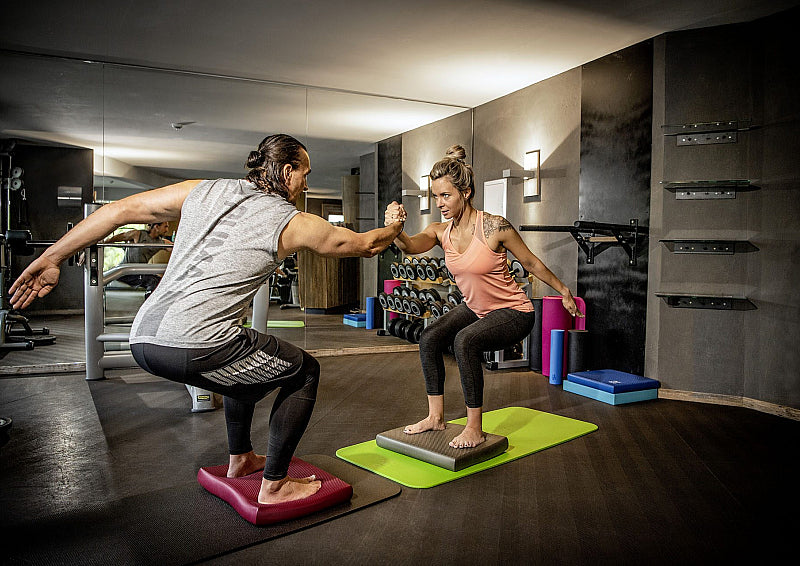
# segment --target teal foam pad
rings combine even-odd
[[[658,389],[653,388],[636,391],[625,392],[616,394],[583,385],[570,381],[563,381],[563,390],[613,405],[618,405],[654,399],[658,399]]]
[[[366,327],[366,321],[364,320],[361,321],[348,319],[345,318],[343,321],[344,324],[350,326],[359,328],[363,328]]]
[[[597,425],[558,415],[521,407],[508,407],[483,414],[483,432],[507,437],[508,449],[500,455],[455,472],[378,446],[375,439],[338,449],[336,455],[343,460],[408,487],[415,488],[428,488],[503,464],[574,439],[597,430]],[[466,417],[450,422],[454,424],[466,425]]]
[[[501,454],[508,448],[508,438],[499,435],[487,434],[487,440],[473,448],[453,448],[448,444],[464,430],[464,426],[447,422],[445,430],[437,431],[430,431],[411,435],[403,432],[405,426],[381,433],[376,436],[376,442],[377,446],[433,464],[451,471],[458,471],[492,458]]]

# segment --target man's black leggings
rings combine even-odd
[[[524,339],[531,331],[534,325],[535,312],[523,312],[506,308],[493,311],[481,319],[463,303],[462,303],[428,325],[422,333],[419,344],[420,357],[428,395],[434,396],[443,395],[444,391],[445,372],[443,354],[449,343],[453,344],[455,357],[458,364],[466,405],[470,408],[482,407],[484,383],[482,365],[484,352],[500,350],[511,346]]]
[[[252,420],[256,403],[278,387],[280,390],[272,406],[264,478],[268,480],[279,480],[287,475],[289,463],[310,419],[315,403],[320,370],[318,362],[306,352],[290,343],[251,329],[243,329],[238,336],[224,345],[213,348],[188,349],[137,343],[131,345],[132,354],[139,365],[148,372],[175,381],[208,390],[223,395],[230,455],[243,454],[253,450],[250,436]]]

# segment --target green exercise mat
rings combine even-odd
[[[305,325],[304,321],[288,320],[268,320],[267,323],[267,328],[297,328],[304,327]],[[247,328],[251,328],[252,324],[249,322],[242,325]]]
[[[428,488],[457,479],[476,472],[491,468],[576,438],[596,430],[598,425],[524,407],[508,407],[483,414],[483,428],[485,432],[507,437],[509,445],[507,452],[459,471],[452,471],[377,446],[375,439],[339,449],[336,454],[339,458],[410,488]],[[455,424],[466,424],[466,418],[450,421]]]
[[[304,321],[290,320],[267,320],[267,328],[295,328],[304,327],[305,325]]]

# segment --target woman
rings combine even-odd
[[[411,236],[402,231],[395,242],[404,253],[411,255],[423,253],[438,245],[444,249],[446,265],[463,295],[463,302],[427,326],[420,337],[419,348],[428,399],[428,417],[407,427],[403,431],[411,434],[445,429],[443,396],[445,375],[443,353],[449,343],[453,343],[467,408],[467,423],[464,431],[449,443],[452,448],[467,448],[477,446],[487,439],[482,428],[483,378],[483,352],[500,350],[516,344],[529,334],[534,325],[535,315],[532,303],[510,275],[507,262],[507,251],[511,253],[529,272],[561,294],[564,307],[574,316],[582,316],[568,288],[530,251],[516,231],[505,218],[475,209],[472,205],[475,190],[472,168],[465,163],[466,152],[462,146],[455,145],[448,149],[445,157],[434,165],[430,173],[432,194],[445,222],[432,223],[417,235]],[[387,208],[385,215],[386,225],[405,220],[405,212],[402,206],[393,201]]]
[[[313,357],[293,344],[239,325],[257,290],[286,257],[303,248],[327,256],[373,256],[388,247],[402,228],[402,223],[360,234],[331,224],[318,216],[299,212],[294,206],[299,195],[306,190],[310,164],[305,146],[286,134],[266,137],[248,159],[247,179],[192,180],[142,193],[108,204],[86,218],[29,265],[10,288],[13,308],[23,308],[48,293],[58,283],[61,262],[127,223],[156,223],[181,219],[175,245],[161,283],[140,309],[132,326],[129,340],[135,361],[147,372],[223,395],[229,450],[228,477],[242,477],[264,468],[258,503],[277,503],[309,497],[322,487],[316,478],[290,478],[287,471],[293,454],[307,426],[314,406],[319,376],[319,364]],[[253,452],[250,435],[255,404],[275,389],[279,390],[272,407],[266,456]]]

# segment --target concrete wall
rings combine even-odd
[[[665,388],[750,399],[788,407],[800,408],[800,358],[796,344],[799,331],[800,232],[797,219],[800,214],[799,114],[797,104],[800,70],[791,37],[799,22],[797,9],[757,22],[669,34],[657,41],[655,52],[651,228],[646,373],[661,380]],[[679,147],[674,136],[662,136],[660,125],[707,122],[717,120],[749,120],[760,127],[738,133],[738,143]],[[663,189],[660,180],[755,179],[760,191],[740,192],[731,200],[676,200],[674,193]],[[673,254],[657,241],[662,238],[699,238],[749,240],[759,251],[718,256]],[[658,291],[749,297],[756,310],[736,311],[671,308],[653,294]]]
[[[652,42],[643,42],[582,66],[579,220],[627,225],[635,218],[646,236],[649,220],[652,123],[652,85],[653,65]],[[645,333],[648,263],[647,238],[641,237],[635,258],[635,265],[630,265],[631,259],[622,247],[616,246],[603,250],[589,264],[585,253],[579,252],[578,273],[578,293],[587,303],[587,327],[592,334],[590,359],[592,368],[612,368],[640,375],[644,372]]]
[[[523,224],[536,224],[571,225],[578,217],[580,162],[580,115],[581,69],[577,68],[475,108],[474,156],[473,161],[476,177],[476,191],[475,206],[483,208],[483,182],[501,178],[503,169],[521,168],[525,152],[537,149],[541,150],[541,190],[540,197],[523,201],[521,180],[512,180],[509,186],[507,219],[516,228]],[[530,249],[576,294],[578,246],[572,237],[564,233],[521,232],[521,236]],[[533,293],[537,296],[551,295],[555,291],[535,279]]]

